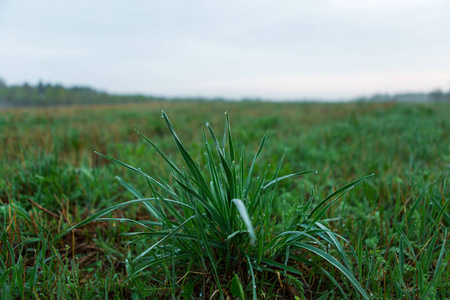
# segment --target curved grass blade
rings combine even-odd
[[[263,189],[265,189],[269,187],[282,180],[290,178],[295,176],[299,176],[308,174],[313,173],[317,173],[317,171],[315,170],[311,170],[309,171],[305,171],[294,173],[287,175],[279,177],[273,180],[264,186]]]
[[[179,150],[188,168],[192,174],[200,184],[207,188],[207,185],[205,180],[199,168],[190,155],[182,143],[175,131],[168,117],[164,111],[162,111],[162,116],[166,122],[166,123]]]
[[[364,299],[369,300],[371,299],[369,297],[363,288],[351,272],[343,265],[336,259],[334,257],[322,250],[313,246],[301,242],[292,243],[300,248],[302,248],[311,252],[326,260],[327,261],[335,267],[344,275],[349,279],[352,284],[360,293],[363,297]]]
[[[252,289],[253,299],[256,300],[257,300],[256,285],[255,277],[251,261],[248,255],[245,253],[249,267],[250,273],[251,273],[252,281]]]
[[[273,260],[265,258],[262,258],[261,261],[264,264],[270,265],[270,266],[278,268],[291,273],[299,275],[303,275],[302,272],[301,272],[295,268],[291,267]]]
[[[322,267],[319,265],[311,261],[296,255],[291,255],[291,258],[307,265],[318,268],[321,272],[327,276],[330,280],[339,290],[344,298],[344,299],[348,299],[348,298],[341,286],[331,274]]]
[[[444,270],[446,264],[445,261],[444,257],[446,250],[445,246],[447,238],[447,231],[445,231],[444,239],[435,269],[435,271],[432,279],[421,296],[421,299],[427,299],[428,295],[435,286],[442,273]]]
[[[83,221],[71,227],[67,230],[67,232],[85,225],[100,218],[104,215],[117,209],[130,204],[142,202],[147,201],[156,200],[156,198],[144,198],[142,199],[137,199],[117,204],[103,210],[99,212],[95,213]],[[180,205],[188,207],[194,210],[195,209],[188,205],[174,200],[169,199],[165,199],[163,200],[168,201],[176,203]]]
[[[439,208],[441,209],[438,215],[435,219],[433,223],[429,228],[431,229],[429,230],[433,230],[436,225],[438,225],[442,218],[448,205],[450,202],[450,196],[442,207]],[[436,200],[432,201],[436,204],[437,203],[439,204]]]
[[[156,184],[171,195],[175,197],[176,197],[176,194],[171,190],[167,187],[158,181],[139,169],[136,168],[121,161],[106,155],[100,153],[96,151],[94,151],[94,153],[104,158],[112,161],[122,166],[131,170],[144,176]]]
[[[228,134],[228,139],[230,158],[232,162],[235,161],[235,153],[234,146],[231,129],[231,126],[228,112],[225,112],[226,118],[226,129]]]
[[[143,227],[151,231],[155,230],[154,229],[141,222],[134,220],[126,218],[99,218],[95,221],[114,221],[125,222],[135,224]],[[159,225],[159,224],[163,225],[160,223],[155,223]]]
[[[251,184],[253,173],[253,171],[254,165],[258,157],[264,146],[268,134],[266,133],[263,138],[261,142],[258,150],[254,157],[250,167],[249,171],[247,175],[246,186],[244,192],[244,199],[247,199],[247,197]]]
[[[251,245],[255,245],[256,241],[256,237],[252,223],[245,205],[241,199],[233,199],[232,201],[236,206],[238,210],[240,215],[246,226],[250,237],[250,243]]]
[[[356,180],[338,189],[324,199],[317,205],[314,208],[309,214],[309,218],[310,218],[315,215],[316,215],[317,211],[323,212],[324,211],[323,206],[329,200],[335,197],[336,197],[335,201],[336,200],[341,197],[347,192],[353,188],[358,184],[368,178],[374,176],[374,174],[370,174]]]
[[[169,157],[152,141],[149,139],[144,135],[138,131],[137,130],[137,134],[140,136],[155,149],[160,156],[165,160],[174,171],[180,175],[182,175],[182,173],[179,169]]]
[[[144,263],[139,266],[137,270],[135,270],[132,274],[128,275],[126,280],[125,283],[129,281],[135,277],[148,268],[161,263],[161,259],[170,258],[174,257],[173,258],[177,261],[185,259],[191,259],[200,257],[199,253],[194,253],[188,252],[190,253],[180,253],[174,256],[173,257],[172,253],[163,255],[157,255],[155,256],[159,259],[154,259],[150,262]]]
[[[116,176],[116,179],[129,191],[136,197],[139,199],[145,198],[143,195],[132,186],[123,180],[118,176]],[[146,201],[146,202],[143,203],[144,205],[147,209],[156,219],[160,220],[160,216],[156,210],[150,203]]]
[[[181,229],[191,220],[197,216],[195,215],[193,216],[192,216],[186,220],[181,224],[177,227],[175,228],[168,234],[156,243],[144,251],[138,256],[134,259],[134,262],[138,261],[138,260],[144,256],[149,252],[162,243],[173,236],[174,235]]]

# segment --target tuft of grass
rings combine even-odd
[[[279,174],[282,167],[283,158],[274,171],[269,166],[264,169],[257,162],[267,138],[267,133],[263,138],[257,151],[249,163],[244,160],[244,149],[238,151],[235,146],[228,114],[226,112],[224,136],[221,142],[208,122],[203,132],[204,159],[200,162],[195,160],[183,144],[163,110],[162,114],[184,164],[176,165],[175,160],[139,131],[137,132],[162,158],[170,169],[171,177],[166,181],[147,174],[139,168],[103,154],[97,154],[145,177],[151,197],[146,197],[129,183],[118,178],[119,182],[134,195],[136,199],[110,206],[92,215],[68,230],[75,229],[94,221],[110,221],[127,222],[135,225],[136,231],[122,233],[143,250],[135,257],[127,260],[128,279],[132,280],[150,272],[155,279],[169,289],[172,296],[181,295],[187,291],[194,295],[218,295],[223,299],[230,295],[258,299],[281,288],[292,296],[303,295],[315,278],[311,270],[324,274],[341,294],[345,298],[355,290],[365,299],[369,299],[368,294],[356,278],[352,261],[357,261],[357,254],[345,239],[327,227],[325,214],[334,203],[370,175],[358,179],[338,189],[314,206],[312,197],[294,209],[280,227],[280,215],[273,202],[278,201],[277,188],[279,182],[292,177],[307,175],[318,171],[304,171],[286,175]],[[142,203],[148,212],[148,220],[135,220],[123,218],[108,218],[104,216],[113,211],[136,203]],[[205,277],[210,287],[206,288]]]

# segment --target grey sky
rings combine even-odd
[[[0,0],[0,75],[9,83],[47,81],[69,85],[87,85],[112,92],[127,93],[141,93],[172,96],[192,96],[257,97],[283,99],[306,98],[331,98],[349,97],[380,92],[429,91],[436,88],[450,89],[450,1],[438,0],[396,0],[236,1],[99,1]]]

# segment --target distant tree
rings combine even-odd
[[[7,101],[8,88],[5,81],[1,78],[0,79],[0,102],[3,101]]]
[[[0,89],[8,88],[7,87],[7,85],[4,79],[0,77]]]
[[[432,101],[438,102],[443,100],[444,96],[444,94],[442,90],[441,89],[437,89],[433,91],[429,94],[429,96]]]
[[[42,99],[44,95],[46,87],[45,86],[42,81],[39,81],[38,85],[37,86],[37,92],[39,99]]]

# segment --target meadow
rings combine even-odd
[[[153,299],[157,298],[178,299],[342,299],[450,299],[449,235],[450,107],[449,103],[291,103],[204,101],[155,101],[147,103],[0,110],[0,299]],[[153,204],[141,201],[112,210],[114,205],[138,198],[152,198]],[[211,201],[219,197],[217,212],[202,200],[211,191]],[[234,229],[222,237],[222,217]],[[319,171],[278,180],[285,175],[308,170]],[[105,158],[94,151],[133,166],[135,170]],[[102,210],[108,213],[102,222],[93,218]],[[90,217],[93,222],[67,230]],[[204,185],[198,169],[204,170],[208,180]],[[165,193],[173,193],[173,202],[165,202]],[[244,195],[254,196],[255,206],[246,201]],[[254,161],[266,132],[265,146]],[[212,132],[206,122],[213,127],[217,140],[209,136]],[[149,138],[157,147],[148,143],[142,135]],[[164,110],[172,125],[160,113]],[[208,219],[219,224],[209,227]],[[270,185],[266,195],[260,190]]]

